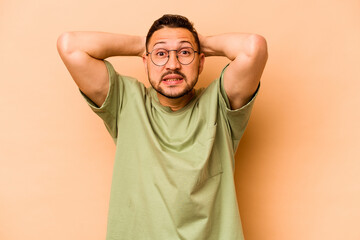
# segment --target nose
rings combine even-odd
[[[177,57],[177,55],[176,51],[170,51],[169,54],[169,58],[167,63],[166,64],[166,68],[171,70],[180,69],[181,67],[181,65]]]

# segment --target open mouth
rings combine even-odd
[[[183,79],[181,78],[178,78],[174,79],[167,79],[162,81],[164,84],[169,85],[175,85],[179,84],[183,82]]]
[[[182,83],[184,79],[181,75],[177,74],[168,74],[163,77],[162,82],[167,85],[174,85]]]

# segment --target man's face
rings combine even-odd
[[[179,62],[176,56],[176,51],[170,51],[168,62],[162,66],[158,66],[153,63],[149,55],[144,57],[144,61],[145,67],[150,83],[157,92],[168,98],[179,98],[185,95],[191,91],[195,85],[202,70],[205,58],[203,54],[195,53],[195,58],[190,64],[184,65]],[[190,47],[197,51],[199,50],[192,33],[186,29],[182,28],[168,28],[166,27],[154,32],[148,44],[148,52],[151,52],[155,49],[162,48],[168,50],[178,50],[186,47]]]

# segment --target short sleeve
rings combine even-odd
[[[231,109],[229,100],[224,88],[223,80],[223,76],[227,66],[226,66],[222,72],[220,77],[219,92],[220,90],[219,97],[220,97],[219,102],[221,108],[226,118],[229,127],[231,132],[232,139],[235,141],[239,141],[241,138],[244,132],[250,117],[251,112],[257,95],[260,87],[260,83],[253,96],[249,102],[240,108],[233,110]]]
[[[104,122],[106,127],[113,139],[117,139],[117,117],[121,106],[123,87],[122,77],[117,73],[112,65],[108,61],[104,60],[104,62],[107,68],[109,77],[109,88],[108,93],[104,102],[100,107],[98,106],[88,97],[79,89],[82,95],[90,107]]]

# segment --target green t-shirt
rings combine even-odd
[[[105,61],[109,74],[110,87],[105,101],[101,107],[97,107],[91,100],[82,93],[92,109],[104,122],[116,145],[116,151],[108,217],[107,240],[239,240],[244,238],[238,208],[233,174],[234,170],[234,154],[247,124],[255,97],[245,106],[236,110],[229,110],[229,102],[222,84],[223,71],[220,78],[214,81],[205,89],[196,89],[196,96],[183,108],[175,112],[159,103],[156,92],[153,88],[147,88],[135,79],[119,75],[110,63]]]

